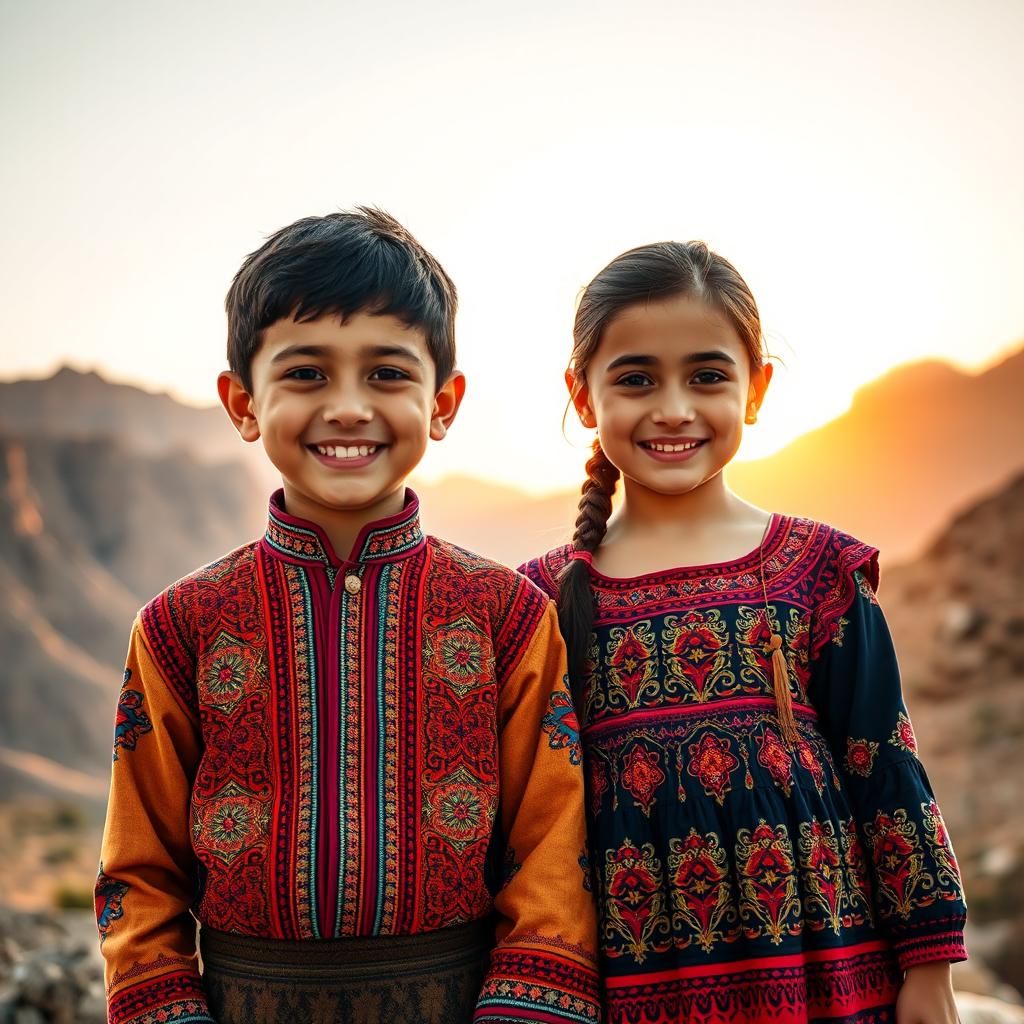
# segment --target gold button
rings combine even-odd
[[[345,577],[344,585],[347,592],[351,595],[357,594],[361,589],[361,581],[359,577],[353,574],[350,574]]]

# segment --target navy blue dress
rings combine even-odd
[[[729,563],[669,570],[629,579],[612,579],[591,569],[596,611],[581,718],[587,773],[590,859],[600,916],[601,963],[607,1024],[647,1024],[775,1021],[892,1022],[902,971],[913,964],[964,959],[964,899],[952,848],[917,750],[888,630],[876,599],[878,551],[824,524],[776,514],[759,549]],[[798,741],[786,744],[776,709],[769,639],[772,631],[782,635]],[[570,549],[563,546],[521,569],[553,596]]]

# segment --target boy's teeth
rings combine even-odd
[[[698,446],[702,442],[696,441],[694,442],[675,444],[665,444],[650,442],[648,444],[653,450],[665,452],[679,452],[692,449]]]
[[[363,457],[372,454],[376,451],[378,446],[374,445],[348,446],[333,446],[317,445],[316,448],[321,455],[339,459]]]

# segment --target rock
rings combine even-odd
[[[1014,1006],[994,998],[966,993],[957,993],[957,1005],[962,1024],[1024,1024],[1024,1007]]]

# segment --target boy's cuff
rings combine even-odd
[[[209,1011],[199,975],[190,971],[164,975],[125,987],[110,995],[108,1003],[108,1024],[217,1024]]]
[[[523,947],[499,948],[492,952],[490,966],[484,982],[472,1024],[518,1024],[526,1020],[540,1024],[598,1024],[600,1017],[597,971],[568,957],[563,957],[549,951]]]

